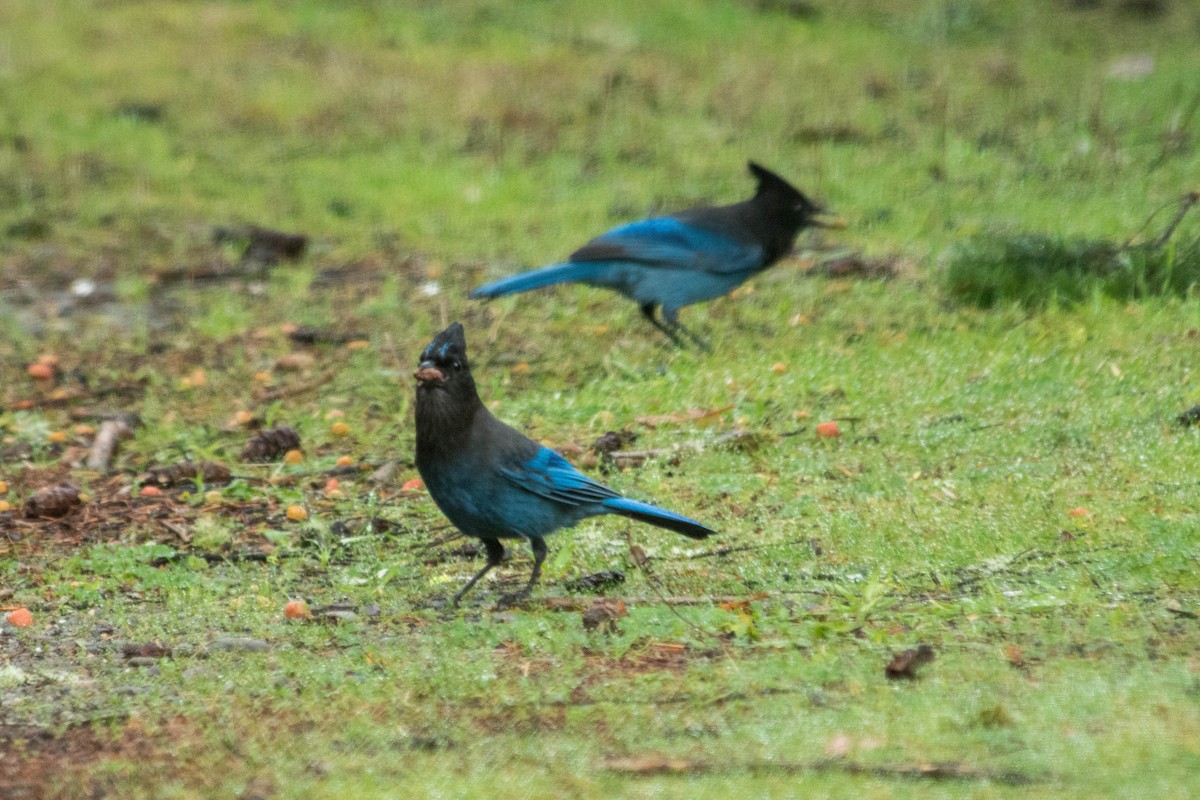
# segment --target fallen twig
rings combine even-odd
[[[74,388],[61,392],[57,392],[50,396],[23,399],[14,401],[9,405],[9,410],[28,410],[36,407],[44,409],[59,408],[70,406],[81,401],[113,396],[134,395],[145,391],[145,383],[138,381],[94,388],[82,387]]]
[[[332,371],[327,371],[313,380],[284,387],[256,388],[252,393],[253,401],[258,405],[264,405],[278,400],[294,398],[299,395],[318,390],[330,383],[333,375]]]
[[[1167,243],[1190,209],[1200,201],[1200,192],[1189,192],[1182,197],[1175,216],[1158,238],[1149,243],[1150,249],[1159,249]],[[1129,241],[1123,246],[1126,250],[1131,246]]]
[[[606,597],[608,601],[624,603],[628,606],[660,604],[670,606],[693,606],[716,605],[744,602],[748,599],[758,600],[778,595],[776,593],[757,593],[754,597],[724,596],[698,597],[645,596],[641,597]],[[540,605],[550,610],[581,611],[591,606],[595,599],[594,595],[586,597],[558,597],[534,598],[526,601],[526,603]]]
[[[185,461],[171,465],[151,467],[141,479],[146,482],[151,482],[163,487],[175,486],[185,483],[210,485],[227,484],[234,478],[229,468],[222,464],[210,461],[196,462]]]
[[[87,469],[99,471],[108,471],[116,448],[120,440],[128,438],[133,434],[132,428],[126,418],[107,419],[102,423],[91,448],[87,461]]]
[[[796,773],[803,772],[835,772],[888,778],[987,781],[1011,785],[1026,785],[1036,782],[1037,778],[1023,772],[987,770],[952,762],[871,765],[840,759],[827,759],[805,762],[758,761],[736,764],[648,755],[644,756],[606,758],[597,767],[602,770],[645,776],[706,773],[735,771]]]
[[[708,448],[754,443],[761,435],[745,429],[736,429],[721,434],[710,440],[697,440],[674,445],[670,447],[639,450],[618,450],[602,453],[602,460],[620,468],[640,466],[649,460],[668,457],[672,464],[677,463],[683,452],[700,452]]]

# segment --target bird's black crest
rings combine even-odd
[[[785,179],[753,161],[749,161],[747,165],[750,173],[758,180],[758,194],[770,192],[786,198],[794,199],[796,203],[812,213],[820,212],[822,210],[820,206],[812,201]]]
[[[461,323],[455,322],[436,335],[421,354],[421,362],[446,363],[453,360],[458,360],[466,364],[466,345],[464,328]]]
[[[746,166],[758,182],[758,194],[772,193],[779,197],[792,199],[799,209],[807,213],[820,213],[824,211],[823,207],[806,197],[804,193],[762,165],[748,160]]]

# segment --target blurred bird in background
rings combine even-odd
[[[623,225],[591,240],[568,257],[567,261],[492,282],[471,291],[471,298],[492,298],[557,284],[575,282],[612,289],[636,301],[645,318],[682,347],[684,337],[707,349],[707,345],[679,322],[678,313],[682,307],[722,296],[775,263],[789,252],[798,233],[806,227],[838,227],[837,223],[820,220],[825,211],[780,176],[751,161],[747,166],[758,184],[756,194],[746,201],[718,207],[699,207]],[[661,306],[661,320],[654,313]]]

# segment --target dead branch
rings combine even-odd
[[[869,765],[837,758],[803,762],[760,761],[738,764],[665,757],[656,755],[626,757],[610,757],[600,763],[599,768],[607,771],[644,776],[693,774],[736,771],[790,773],[811,772],[833,772],[889,778],[976,781],[987,781],[1010,785],[1028,785],[1039,779],[1023,772],[987,770],[953,762]]]
[[[1176,229],[1190,209],[1200,201],[1200,192],[1191,192],[1183,197],[1174,217],[1160,236],[1150,244],[1151,249],[1158,249],[1164,246],[1174,233]]]
[[[748,600],[756,601],[778,595],[778,593],[767,593],[763,592],[750,597],[738,596],[682,597],[609,597],[605,599],[615,603],[623,603],[628,606],[660,604],[670,606],[697,606],[742,603]],[[537,598],[526,600],[526,604],[539,605],[549,610],[576,611],[584,611],[596,601],[594,596],[586,597],[559,597]]]
[[[133,436],[133,431],[128,421],[124,418],[107,419],[102,423],[91,448],[87,461],[87,469],[104,472],[108,471],[117,446],[121,440]]]
[[[640,466],[650,459],[668,458],[671,464],[677,463],[684,452],[700,452],[708,448],[751,446],[758,441],[761,435],[744,429],[737,429],[723,433],[711,440],[697,440],[674,445],[670,447],[639,450],[617,450],[601,454],[603,460],[620,468]]]

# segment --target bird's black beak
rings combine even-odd
[[[419,364],[418,369],[412,374],[418,383],[423,385],[428,383],[435,382],[440,383],[446,381],[446,376],[432,361],[424,361]]]
[[[808,226],[830,229],[843,229],[847,227],[848,223],[843,217],[836,215],[822,207],[817,207],[810,214],[808,220]]]

